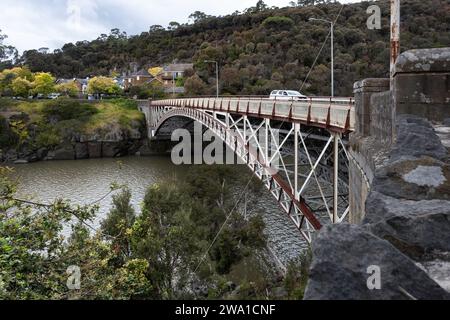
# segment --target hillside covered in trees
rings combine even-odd
[[[330,48],[328,40],[314,65],[315,59],[329,32],[329,24],[309,21],[310,17],[334,19],[340,14],[335,27],[335,60],[336,94],[342,96],[351,95],[354,81],[367,77],[387,77],[389,70],[389,1],[365,2],[342,6],[338,3],[322,3],[314,5],[306,5],[304,0],[285,8],[269,8],[260,0],[255,7],[223,17],[212,17],[198,11],[191,16],[193,23],[181,25],[172,21],[168,28],[154,26],[139,35],[129,36],[116,28],[108,35],[103,35],[91,42],[83,41],[67,44],[52,53],[48,53],[37,50],[26,51],[17,63],[23,65],[28,65],[32,72],[50,72],[59,77],[68,78],[131,73],[134,65],[145,68],[174,61],[195,63],[195,72],[190,73],[185,83],[188,94],[214,94],[215,70],[213,65],[204,63],[205,60],[216,60],[220,62],[221,94],[267,94],[275,88],[300,89],[307,94],[330,95]],[[450,45],[449,21],[450,7],[448,0],[403,0],[402,4],[401,51],[413,48],[441,47]],[[369,15],[366,11],[370,4],[380,5],[382,12],[381,30],[369,30],[366,25]],[[314,64],[307,81],[303,83]]]

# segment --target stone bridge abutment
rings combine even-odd
[[[414,116],[427,120],[434,126],[445,125],[446,119],[450,119],[450,48],[438,48],[407,51],[400,55],[395,66],[394,84],[392,92],[390,88],[390,79],[376,78],[370,78],[354,83],[355,109],[356,118],[355,130],[350,137],[350,166],[349,170],[350,202],[350,222],[356,224],[363,222],[366,211],[366,202],[374,180],[375,172],[385,164],[397,141],[397,119],[406,116]],[[415,146],[410,146],[412,150]]]
[[[392,87],[389,79],[366,79],[354,85],[356,116],[355,131],[351,134],[350,143],[349,190],[350,224],[327,225],[321,230],[313,243],[313,259],[305,299],[318,300],[336,299],[340,300],[397,299],[450,299],[450,164],[448,151],[450,146],[450,48],[405,51],[397,60]],[[368,280],[372,270],[378,270],[381,287],[371,291]]]

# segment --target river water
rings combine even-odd
[[[132,204],[138,214],[140,210],[140,205],[143,200],[147,188],[154,183],[168,178],[183,179],[187,167],[173,165],[169,157],[155,157],[130,157],[118,159],[95,159],[71,161],[61,161],[39,162],[25,165],[15,166],[15,171],[19,181],[18,194],[23,197],[31,195],[34,200],[47,203],[59,198],[69,199],[73,204],[87,205],[102,199],[99,203],[100,210],[92,224],[96,229],[111,208],[112,195],[102,198],[109,192],[111,183],[127,184],[132,192]],[[281,211],[277,204],[267,192],[266,196],[260,197],[252,211],[261,213],[266,223],[266,232],[269,247],[281,264],[286,265],[288,261],[298,256],[307,246],[291,222]]]

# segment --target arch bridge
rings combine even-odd
[[[314,233],[327,223],[339,223],[345,221],[349,215],[348,134],[354,131],[355,121],[354,100],[350,98],[315,97],[297,101],[274,100],[256,97],[202,97],[198,98],[170,99],[155,101],[150,101],[140,108],[146,115],[150,137],[156,137],[171,119],[180,118],[198,122],[210,130],[226,144],[254,173],[262,182],[308,242],[312,241]]]

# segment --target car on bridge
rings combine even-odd
[[[288,90],[275,90],[271,92],[270,97],[271,100],[284,100],[295,101],[299,101],[307,99],[307,97],[299,92],[298,91]]]

